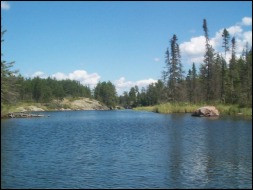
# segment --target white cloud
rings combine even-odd
[[[56,79],[59,80],[64,80],[68,78],[68,76],[63,73],[59,72],[56,73],[51,76],[51,77]]]
[[[10,6],[8,2],[6,1],[1,1],[1,9],[8,10],[10,9]]]
[[[243,50],[244,49],[247,41],[250,48],[252,44],[252,31],[248,31],[244,32],[242,26],[235,25],[228,28],[227,29],[230,35],[230,47],[231,45],[231,41],[232,37],[235,37],[236,43],[236,52],[237,52],[239,56]],[[217,49],[220,53],[224,54],[224,48],[222,47],[222,43],[223,39],[222,38],[222,34],[224,29],[220,29],[219,32],[216,33],[215,37],[211,39],[214,45],[213,47],[214,47],[217,52]],[[230,58],[229,56],[228,58]]]
[[[250,17],[244,17],[242,20],[242,25],[244,25],[248,26],[252,25],[252,18]]]
[[[67,79],[79,81],[82,85],[87,85],[91,87],[91,88],[95,87],[101,77],[96,73],[92,73],[90,74],[86,72],[88,71],[82,70],[76,70],[71,73],[67,74],[66,74],[59,72],[56,73],[52,75],[52,78],[56,78],[58,80],[62,80]]]
[[[145,87],[150,84],[158,82],[157,81],[157,80],[150,78],[148,79],[140,80],[135,82],[136,85],[141,88],[141,87]]]
[[[38,77],[41,78],[47,78],[47,76],[44,72],[40,71],[38,71],[31,75],[32,78]]]
[[[203,54],[205,51],[205,37],[203,36],[198,36],[200,37],[196,37],[190,38],[192,39],[188,42],[182,42],[184,43],[180,44],[180,48],[181,52],[186,54],[189,55],[196,55]]]
[[[180,49],[182,57],[185,61],[192,63],[192,62],[197,63],[201,62],[203,60],[203,56],[205,52],[205,38],[204,36],[200,36],[198,37],[194,37],[189,40],[191,41],[186,42],[182,42],[184,43],[180,44]]]
[[[193,37],[188,41],[181,43],[180,46],[181,54],[183,63],[191,64],[193,62],[198,63],[202,63],[204,58],[205,50],[205,37],[203,36],[196,36],[198,37]],[[237,23],[234,25],[227,28],[226,28],[228,31],[230,35],[230,46],[232,37],[235,37],[236,41],[236,51],[239,56],[246,45],[247,41],[250,48],[252,45],[252,31],[245,31],[243,30],[243,26],[247,25],[251,25],[252,19],[251,17],[245,17],[242,19],[242,23]],[[218,52],[224,54],[224,49],[222,46],[222,35],[224,28],[223,28],[216,32],[214,37],[210,37],[210,43],[217,53]],[[227,52],[227,60],[229,60],[230,59],[229,54],[231,52]]]
[[[252,31],[246,31],[248,32],[244,32],[243,35],[243,40],[245,44],[248,42],[249,48],[252,46]]]
[[[114,83],[117,88],[129,88],[133,86],[134,86],[133,82],[129,81],[126,81],[125,77],[121,77],[121,78],[115,81]]]
[[[126,81],[125,77],[121,77],[121,78],[115,81],[114,84],[116,88],[118,95],[120,95],[125,91],[129,91],[131,87],[134,87],[135,85],[139,87],[140,90],[143,87],[145,87],[152,83],[156,83],[158,81],[156,80],[151,78],[142,80],[139,80],[134,82],[130,81]]]
[[[84,70],[76,70],[71,73],[67,74],[66,74],[59,72],[56,73],[51,75],[51,76],[49,77],[54,78],[57,80],[65,80],[67,79],[79,81],[82,85],[86,85],[92,87],[90,88],[94,88],[99,81],[99,80],[101,77],[96,73],[92,73],[90,74],[88,73]],[[38,71],[31,75],[33,79],[35,77],[46,78],[48,77],[44,72]]]
[[[240,35],[243,30],[241,27],[242,26],[234,25],[236,26],[232,26],[228,28],[227,29],[228,33],[229,31],[230,36],[232,36],[239,35],[240,37]]]
[[[156,62],[159,62],[160,60],[160,58],[154,58],[155,63]]]

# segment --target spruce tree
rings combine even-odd
[[[206,19],[204,19],[203,22],[203,28],[206,42],[205,47],[206,47],[206,51],[204,57],[204,63],[203,67],[204,67],[202,70],[204,77],[203,76],[204,82],[204,91],[206,91],[206,97],[205,99],[207,102],[210,101],[213,95],[215,89],[213,89],[213,83],[212,79],[213,71],[212,73],[213,68],[214,56],[214,50],[210,44],[209,42],[209,38],[207,24]]]
[[[171,53],[171,57],[169,57],[169,53],[168,49],[166,53],[167,57],[166,61],[168,72],[167,70],[168,87],[170,100],[174,102],[180,100],[181,95],[180,94],[181,83],[183,78],[183,74],[179,46],[177,42],[177,36],[174,34],[170,41]]]
[[[232,44],[231,51],[231,58],[229,64],[229,81],[230,91],[228,95],[229,101],[231,103],[237,103],[238,99],[238,94],[237,90],[238,90],[239,75],[237,66],[236,51],[236,41],[234,36],[231,41],[231,46]]]
[[[18,93],[16,89],[16,80],[15,73],[16,75],[18,71],[12,70],[13,65],[14,67],[14,62],[6,62],[6,61],[2,59],[3,54],[1,53],[1,109],[4,103],[12,103],[17,100]],[[7,30],[2,30],[2,25],[1,28],[1,46],[4,41],[3,38],[3,36],[6,31]]]
[[[230,37],[229,32],[225,29],[224,28],[222,35],[223,38],[222,47],[224,47],[225,58],[226,60],[226,52],[229,51],[229,43]]]

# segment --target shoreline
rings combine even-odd
[[[197,104],[178,103],[166,103],[162,104],[151,106],[137,107],[132,109],[139,111],[147,111],[164,114],[177,113],[192,113],[199,108],[202,107],[206,106],[206,104],[201,104],[195,105]],[[220,115],[224,115],[239,116],[251,117],[252,119],[252,108],[241,108],[237,105],[231,105],[215,104],[211,104],[216,107],[220,113]]]

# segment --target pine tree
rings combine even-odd
[[[15,71],[11,70],[14,65],[14,62],[6,62],[6,61],[2,59],[2,57],[3,55],[1,51],[1,107],[3,106],[3,103],[11,103],[17,99],[18,93],[16,90],[16,80],[15,73],[16,75],[18,71]],[[1,25],[1,45],[3,41],[4,43],[3,36],[6,31],[6,30],[3,31]]]
[[[239,76],[237,65],[236,52],[236,41],[234,36],[231,41],[232,46],[231,49],[231,58],[229,64],[229,88],[230,86],[228,97],[230,103],[237,103],[238,99],[238,95],[239,95],[237,90],[238,90]]]
[[[193,63],[192,68],[192,90],[193,91],[192,94],[192,100],[195,104],[197,101],[197,95],[198,95],[197,91],[198,93],[197,88],[197,73],[195,63]]]
[[[186,78],[186,84],[187,94],[187,98],[190,102],[195,103],[198,101],[198,78],[196,69],[195,64],[194,62],[192,65],[192,69],[189,69],[188,74]]]
[[[221,96],[221,81],[220,83],[222,76],[222,62],[223,58],[218,54],[217,55],[215,58],[212,68],[212,85],[211,87],[213,92],[212,97],[213,95],[212,100],[220,100]]]
[[[213,96],[214,90],[212,85],[213,85],[212,77],[213,73],[212,72],[213,68],[212,68],[214,61],[214,50],[210,44],[209,42],[209,38],[207,24],[206,19],[204,19],[203,22],[203,28],[206,41],[205,47],[206,45],[206,51],[204,57],[204,63],[206,64],[202,65],[206,68],[201,69],[203,70],[201,71],[206,73],[201,73],[206,77],[203,77],[204,81],[203,80],[204,84],[206,93],[206,100],[207,102],[210,101],[212,96]]]
[[[221,83],[220,81],[221,85],[221,89],[220,91],[221,95],[220,96],[221,102],[225,103],[226,102],[225,98],[226,90],[225,86],[227,79],[227,64],[224,58],[222,56],[221,58]]]
[[[180,91],[181,85],[180,87],[183,78],[183,74],[179,46],[177,42],[177,36],[174,34],[170,41],[171,53],[171,58],[169,52],[169,51],[167,48],[166,55],[166,62],[167,70],[166,72],[167,86],[169,93],[169,97],[172,102],[180,100]]]
[[[226,60],[226,52],[229,51],[229,43],[230,37],[229,32],[225,29],[224,28],[222,35],[223,38],[222,47],[224,47],[225,57]]]
[[[107,82],[99,82],[95,88],[94,91],[94,95],[95,99],[102,102],[110,108],[114,108],[116,106],[117,100],[117,95],[115,86],[109,81]]]
[[[192,70],[190,68],[188,71],[188,74],[186,78],[186,82],[187,86],[186,85],[187,89],[187,97],[189,102],[193,102],[193,91],[192,78],[193,78],[192,74]]]

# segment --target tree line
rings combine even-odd
[[[197,71],[195,63],[191,63],[193,68],[189,69],[186,76],[181,62],[180,48],[177,42],[178,39],[175,33],[170,40],[170,44],[165,53],[165,69],[162,71],[161,78],[157,83],[151,84],[147,87],[142,89],[139,91],[138,87],[132,87],[129,92],[125,92],[119,98],[120,103],[126,107],[147,106],[161,103],[168,102],[212,103],[237,104],[242,107],[252,107],[252,47],[249,49],[248,45],[246,44],[242,54],[239,58],[236,55],[236,40],[234,36],[230,41],[230,34],[225,27],[222,34],[222,46],[224,49],[225,58],[211,46],[208,31],[207,23],[206,19],[203,19],[203,28],[205,39],[205,53],[203,56],[203,62]],[[229,50],[231,53],[231,57],[228,63],[226,61],[226,57]]]
[[[192,63],[192,67],[188,71],[186,75],[181,62],[181,56],[176,33],[171,37],[169,46],[165,52],[165,67],[161,74],[161,79],[156,83],[151,84],[144,88],[140,89],[136,86],[130,88],[129,92],[125,91],[122,95],[118,96],[115,87],[110,81],[106,82],[99,82],[94,89],[90,89],[90,87],[80,84],[80,82],[72,80],[63,80],[59,81],[54,78],[43,79],[38,77],[26,79],[20,75],[17,76],[17,71],[12,70],[14,62],[8,63],[1,59],[1,105],[12,102],[16,103],[20,101],[29,102],[49,102],[54,99],[62,99],[65,97],[84,97],[93,98],[102,102],[109,107],[114,107],[117,105],[121,105],[126,108],[131,108],[139,106],[145,106],[154,105],[166,102],[185,102],[196,103],[203,102],[207,103],[218,102],[225,104],[238,104],[244,107],[252,107],[252,49],[246,45],[242,54],[239,58],[236,55],[236,40],[234,36],[230,41],[230,33],[224,28],[222,35],[222,45],[225,57],[211,46],[208,31],[207,22],[204,18],[202,26],[205,38],[205,53],[203,56],[203,62],[197,71],[195,63]],[[226,56],[229,51],[232,53],[228,63],[226,61]],[[3,41],[3,35],[6,30],[1,32],[1,44]],[[4,55],[1,52],[1,57]]]
[[[49,77],[45,79],[39,77],[31,78],[25,78],[20,75],[18,76],[12,75],[12,81],[16,87],[13,89],[7,89],[13,92],[12,95],[5,93],[1,97],[2,103],[8,104],[12,103],[23,102],[28,102],[47,103],[53,100],[62,100],[65,98],[78,98],[83,97],[88,98],[92,98],[97,100],[112,108],[116,106],[117,102],[117,95],[115,86],[109,81],[107,82],[99,82],[94,89],[91,90],[91,88],[87,86],[81,84],[79,81],[67,79],[65,80],[58,80],[55,78],[51,78]]]

